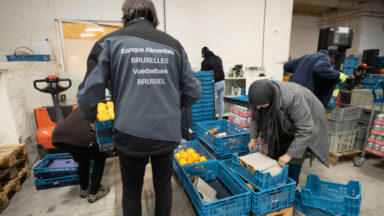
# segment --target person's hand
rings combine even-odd
[[[292,158],[292,157],[287,154],[285,154],[280,157],[279,158],[278,163],[280,167],[282,167],[289,162]]]
[[[256,146],[261,145],[264,143],[262,139],[258,139],[252,138],[249,143],[248,146],[249,150],[254,150],[252,151],[256,152]]]
[[[251,139],[248,145],[249,150],[251,150],[255,151],[256,149],[256,139],[252,138]]]
[[[92,131],[96,131],[95,124],[93,123],[88,124],[90,125]]]
[[[340,72],[339,77],[339,83],[342,84],[346,81],[346,78],[345,74]]]

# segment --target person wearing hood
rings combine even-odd
[[[332,65],[339,60],[340,56],[339,52],[335,50],[322,50],[312,54],[305,55],[299,58],[294,59],[284,64],[284,70],[292,74],[290,81],[298,84],[303,86],[307,88],[315,94],[322,103],[325,108],[328,105],[334,89],[338,82],[343,83],[345,82],[346,78],[344,74],[334,69]]]
[[[204,59],[202,63],[201,64],[201,71],[207,71],[212,70],[214,73],[214,83],[215,99],[219,105],[219,119],[220,121],[223,117],[224,111],[224,103],[225,81],[225,77],[223,69],[222,61],[220,57],[216,55],[206,47],[202,47],[202,56]]]
[[[289,164],[289,171],[288,176],[298,183],[301,170],[301,166],[307,154],[315,157],[326,166],[329,167],[329,146],[328,139],[327,122],[325,109],[315,95],[306,88],[295,83],[274,81],[264,79],[253,82],[249,88],[248,95],[252,115],[250,129],[250,134],[251,140],[248,146],[250,150],[255,150],[258,144],[266,143],[268,146],[268,156],[277,160],[279,164],[282,168],[285,164]],[[258,141],[260,135],[262,139]]]

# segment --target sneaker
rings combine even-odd
[[[88,202],[93,203],[99,199],[103,197],[109,193],[109,187],[100,186],[99,190],[98,191],[95,195],[89,194],[88,195],[88,199],[87,197]]]
[[[89,189],[85,190],[80,189],[80,193],[79,194],[80,198],[86,198],[88,194],[88,190]]]

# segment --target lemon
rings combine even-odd
[[[115,114],[113,113],[108,115],[110,116],[110,119],[115,119]]]
[[[182,158],[179,160],[180,165],[183,166],[187,164],[186,160]]]
[[[192,157],[195,162],[200,162],[200,155],[198,154],[194,154]]]
[[[192,148],[188,148],[187,151],[187,153],[192,154],[197,152]]]
[[[200,162],[208,161],[207,160],[207,158],[205,156],[201,156],[200,158]]]
[[[106,104],[101,102],[99,103],[98,103],[97,108],[98,112],[100,110],[106,110],[107,108]]]
[[[108,109],[112,108],[112,110],[114,106],[113,102],[109,101],[108,102],[107,100],[106,105]]]
[[[180,153],[176,153],[175,156],[178,160],[181,158]]]

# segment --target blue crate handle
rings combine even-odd
[[[375,91],[380,87],[381,84],[381,88],[384,89],[384,80],[380,79],[372,89],[372,91],[374,99],[373,103],[383,103],[384,101],[384,95],[382,95],[379,97],[378,98]]]

